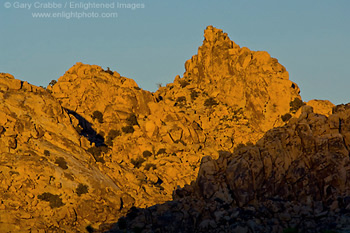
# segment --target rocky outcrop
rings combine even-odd
[[[71,118],[58,101],[42,88],[36,87],[7,75],[3,73],[0,78],[1,87],[0,94],[0,185],[0,229],[5,232],[37,232],[48,231],[59,232],[84,231],[86,226],[97,222],[113,220],[120,214],[119,208],[121,204],[122,193],[112,180],[98,169],[92,156],[80,147],[79,135],[71,123]]]
[[[145,207],[169,200],[174,189],[195,179],[201,155],[194,155],[198,148],[204,141],[204,136],[199,127],[185,113],[174,111],[172,107],[158,101],[152,93],[140,89],[132,80],[122,77],[115,72],[107,72],[100,67],[77,63],[60,78],[57,83],[48,89],[67,111],[71,115],[74,126],[80,133],[81,147],[91,152],[99,163],[103,172],[113,179],[116,184],[131,195],[133,202],[129,203],[130,206]]]
[[[111,232],[139,227],[145,232],[155,232],[165,230],[169,232],[296,232],[323,232],[328,231],[347,232],[350,221],[348,214],[350,209],[350,186],[349,182],[350,166],[349,154],[350,142],[350,109],[348,105],[335,108],[336,113],[328,117],[313,113],[312,107],[304,106],[300,118],[291,120],[286,126],[271,129],[254,145],[239,148],[233,153],[221,151],[219,159],[215,160],[208,156],[203,158],[196,182],[174,192],[174,201],[142,210],[135,210],[126,217],[121,219]]]
[[[312,107],[314,112],[317,113],[327,116],[327,117],[332,114],[332,111],[335,106],[334,104],[327,100],[310,100],[305,104]]]
[[[174,83],[158,90],[157,94],[166,100],[182,98],[186,100],[177,104],[181,107],[195,109],[202,120],[197,120],[203,129],[220,128],[219,122],[226,124],[230,120],[228,124],[234,127],[236,144],[251,142],[256,142],[267,130],[284,124],[281,116],[288,113],[295,113],[296,109],[290,104],[296,99],[301,100],[299,87],[290,80],[286,69],[266,52],[262,51],[252,51],[245,47],[241,48],[234,42],[221,30],[210,26],[205,29],[203,45],[198,48],[198,53],[185,63],[186,70],[182,78],[176,77]],[[217,106],[210,113],[203,111],[203,106]],[[210,117],[211,122],[207,122],[203,115]],[[248,139],[241,136],[246,134],[252,134]]]
[[[53,232],[77,232],[107,229],[122,216],[138,216],[142,219],[129,219],[127,223],[119,222],[120,226],[147,229],[156,228],[146,221],[138,208],[149,208],[159,218],[158,227],[166,226],[170,218],[164,217],[161,211],[175,218],[174,224],[183,219],[183,231],[201,227],[222,226],[212,219],[210,210],[217,208],[244,208],[257,202],[262,203],[278,191],[283,182],[299,182],[291,176],[301,165],[299,154],[312,149],[302,164],[307,164],[314,153],[323,161],[314,137],[325,132],[317,131],[314,136],[307,134],[315,130],[315,126],[298,126],[301,135],[306,134],[303,140],[289,128],[303,119],[307,122],[313,118],[319,128],[334,116],[330,114],[331,103],[324,101],[311,101],[306,104],[300,99],[298,86],[288,79],[288,71],[266,52],[255,52],[238,46],[221,30],[209,26],[205,31],[204,40],[196,55],[185,64],[186,71],[182,77],[177,76],[173,82],[153,93],[140,89],[133,80],[123,77],[116,72],[96,65],[76,64],[61,77],[46,88],[38,87],[16,79],[11,74],[0,74],[0,228],[10,231]],[[308,198],[314,187],[305,183],[304,194],[293,198]],[[166,202],[172,200],[175,193],[174,212]],[[343,114],[345,106],[333,109],[336,114]],[[313,114],[310,106],[326,116]],[[333,159],[338,170],[342,166],[337,159]],[[284,193],[296,186],[283,186]],[[282,133],[286,138],[274,141]],[[340,135],[345,135],[346,128],[341,128]],[[265,133],[276,126],[281,128]],[[218,222],[223,217],[217,212]],[[348,148],[339,148],[341,154]],[[337,126],[335,117],[332,128]],[[293,170],[285,170],[294,164]],[[207,203],[217,206],[208,208]],[[193,214],[198,217],[186,218]]]

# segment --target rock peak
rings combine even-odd
[[[210,25],[209,27],[208,25],[204,32],[205,41],[212,42],[219,40],[225,39],[228,38],[229,40],[227,33],[224,33],[222,29],[219,29],[214,27]]]
[[[266,51],[252,51],[245,47],[240,48],[235,42],[231,41],[228,35],[222,30],[209,25],[204,31],[204,38],[203,43],[198,49],[198,53],[185,63],[185,72],[182,78],[178,77],[175,79],[174,84],[170,84],[167,93],[159,92],[160,96],[186,96],[186,91],[183,87],[188,90],[192,89],[199,93],[204,93],[227,106],[231,107],[236,111],[243,109],[249,122],[256,126],[256,129],[263,132],[274,126],[283,124],[282,120],[276,125],[276,119],[290,111],[290,103],[295,99],[301,99],[299,94],[300,90],[296,84],[289,80],[289,76],[284,66],[280,64],[276,58],[272,58]],[[175,89],[172,85],[179,87]],[[195,105],[201,105],[199,102]]]
[[[220,48],[223,44],[226,48],[239,48],[239,46],[232,41],[230,39],[227,33],[223,32],[223,30],[210,25],[209,27],[208,25],[204,31],[204,37],[203,46],[212,46],[210,47],[216,46],[220,46]]]

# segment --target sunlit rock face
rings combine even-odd
[[[205,209],[218,208],[217,200],[228,208],[240,208],[250,204],[262,201],[276,195],[286,198],[291,189],[299,190],[289,198],[307,200],[319,185],[330,185],[344,195],[347,191],[347,183],[341,182],[346,171],[347,136],[347,125],[338,123],[347,117],[346,107],[335,107],[328,101],[309,101],[306,106],[301,99],[298,86],[288,79],[287,70],[266,52],[254,52],[233,42],[222,30],[209,26],[204,32],[204,41],[197,54],[185,63],[186,72],[154,93],[142,89],[132,80],[101,66],[77,63],[61,77],[46,88],[35,86],[4,73],[0,75],[0,229],[15,232],[80,232],[93,229],[107,230],[122,217],[139,208],[148,208],[175,199],[179,204],[173,224],[184,218],[184,229],[194,229],[191,224],[196,221],[202,228],[218,226],[217,221],[227,216],[217,213],[215,219]],[[146,228],[148,219],[141,216],[144,220],[130,220],[130,227]],[[318,166],[320,160],[325,168],[318,178],[308,166]],[[177,212],[195,210],[196,219],[190,219]],[[173,210],[165,203],[155,214]],[[305,175],[307,180],[300,184],[296,174]],[[326,200],[324,194],[315,194],[318,201]],[[159,223],[161,227],[169,225],[164,219]],[[337,155],[332,161],[329,157],[332,153]],[[326,176],[332,171],[335,175]]]
[[[200,117],[204,120],[198,120],[203,129],[221,128],[214,123],[219,121],[225,117],[234,116],[233,123],[229,124],[234,128],[235,134],[235,140],[237,144],[241,143],[254,142],[260,138],[267,130],[284,124],[281,116],[295,111],[291,107],[290,103],[296,99],[301,100],[298,85],[289,80],[289,76],[284,66],[279,63],[277,59],[271,57],[267,52],[261,51],[252,51],[245,47],[240,48],[235,42],[231,41],[227,34],[221,30],[211,26],[208,26],[205,31],[203,45],[198,48],[198,54],[193,56],[185,65],[186,70],[182,78],[177,77],[173,83],[168,85],[164,88],[159,89],[157,93],[166,100],[170,98],[180,98],[184,96],[187,106],[189,106],[201,115],[210,115],[210,122],[207,122],[206,118]],[[217,108],[213,110],[213,113],[206,113],[202,110],[206,100],[215,100],[219,103]],[[210,105],[210,101],[206,103]]]

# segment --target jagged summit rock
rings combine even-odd
[[[254,142],[265,132],[270,128],[280,126],[284,124],[281,116],[290,113],[295,113],[291,108],[291,103],[297,99],[301,102],[300,91],[298,85],[289,80],[287,70],[267,53],[262,51],[254,52],[245,47],[241,48],[234,42],[223,31],[212,26],[208,26],[205,31],[203,45],[198,48],[198,53],[185,63],[185,72],[182,78],[177,77],[173,83],[159,89],[156,94],[160,95],[166,101],[179,98],[185,100],[180,105],[194,109],[202,115],[203,113],[202,108],[206,100],[208,105],[218,105],[215,110],[215,114],[210,114],[211,119],[219,118],[217,121],[225,115],[242,113],[241,117],[247,121],[247,127],[242,129],[243,122],[239,123],[240,127],[238,135],[242,135],[246,132],[255,132],[258,137],[254,137],[242,139],[237,138],[237,142],[245,143],[249,141]],[[208,125],[201,128],[213,127]],[[221,114],[219,111],[221,107]]]

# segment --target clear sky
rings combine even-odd
[[[350,45],[350,0],[344,0],[189,0],[82,0],[0,0],[0,72],[12,73],[16,78],[24,80],[36,85],[47,86],[50,81],[58,78],[77,62],[100,65],[104,68],[109,67],[124,76],[135,80],[143,89],[155,91],[158,83],[166,84],[172,82],[175,76],[184,74],[184,62],[196,53],[203,40],[203,31],[209,24],[222,29],[239,45],[248,47],[252,50],[260,50],[267,51],[288,69],[290,75],[290,79],[298,84],[304,101],[312,99],[327,99],[337,104],[350,102]],[[35,18],[35,13],[60,13],[62,18],[57,14],[48,18]],[[96,3],[114,3],[114,8],[97,9]],[[122,9],[126,3],[138,4],[139,9]],[[74,18],[75,12],[85,15],[81,19]],[[88,6],[79,3],[91,3]],[[78,8],[84,6],[90,9]]]

